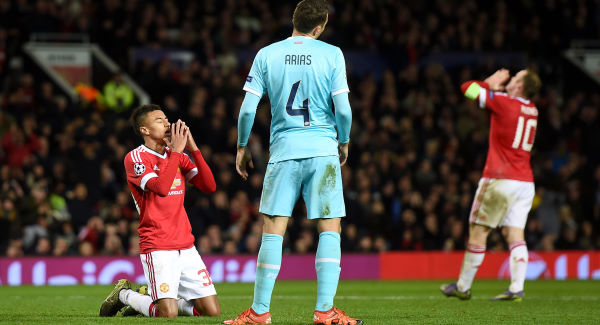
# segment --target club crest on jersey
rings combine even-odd
[[[140,163],[135,163],[134,166],[134,171],[137,176],[141,175],[145,172],[146,168],[144,164]]]
[[[166,283],[162,283],[160,286],[160,288],[161,292],[165,293],[169,291],[169,285]]]
[[[253,79],[253,77],[251,76],[247,76],[246,81],[246,82],[251,83]]]

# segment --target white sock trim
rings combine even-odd
[[[261,263],[257,263],[257,266],[262,268],[269,269],[280,270],[280,265],[269,264]]]
[[[315,263],[323,263],[327,262],[331,263],[335,263],[339,264],[340,263],[340,259],[330,258],[319,258],[315,260]]]

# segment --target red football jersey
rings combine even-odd
[[[145,188],[147,181],[157,176],[160,171],[166,169],[168,158],[171,154],[171,150],[167,148],[166,152],[162,155],[142,145],[127,154],[124,160],[128,184],[140,216],[140,223],[138,229],[140,240],[140,252],[145,254],[157,250],[174,250],[187,249],[194,246],[194,237],[191,232],[191,226],[186,212],[183,205],[185,192],[185,181],[191,179],[198,173],[198,169],[187,155],[183,154],[176,174],[168,194],[162,197]]]
[[[531,154],[537,126],[538,111],[534,104],[529,100],[518,97],[512,97],[502,92],[496,92],[489,90],[487,84],[477,82],[481,86],[479,93],[475,99],[481,108],[488,108],[491,113],[491,119],[489,137],[489,149],[482,177],[504,179],[509,179],[533,182],[533,175],[530,163]],[[462,86],[464,90],[469,83]]]

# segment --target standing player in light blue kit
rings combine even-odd
[[[259,211],[264,215],[262,242],[258,255],[253,305],[233,320],[226,320],[224,324],[272,324],[269,310],[272,291],[281,265],[283,239],[290,216],[298,198],[302,193],[308,212],[308,218],[318,220],[319,240],[315,262],[318,286],[316,307],[314,313],[314,324],[362,324],[361,320],[352,318],[332,305],[339,281],[341,252],[340,246],[341,218],[346,216],[342,189],[341,168],[347,158],[352,115],[349,103],[344,57],[339,48],[317,40],[324,29],[328,18],[328,3],[323,0],[305,0],[298,3],[293,16],[294,31],[290,38],[270,45],[260,50],[256,56],[243,89],[246,93],[240,112],[238,123],[238,145],[236,161],[236,169],[245,180],[248,175],[246,168],[248,163],[252,167],[251,156],[246,147],[259,100],[266,92],[270,99],[272,116],[270,146],[270,158],[265,176]]]

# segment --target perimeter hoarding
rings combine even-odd
[[[42,285],[104,284],[110,284],[123,277],[139,283],[146,283],[139,257],[27,257],[25,258],[0,258],[0,285],[21,285],[25,284]],[[388,252],[379,254],[343,254],[341,279],[423,280],[432,279],[452,279],[458,276],[463,256],[463,252]],[[593,279],[600,280],[600,251],[570,251],[566,252],[530,252],[530,258],[526,279]],[[248,255],[227,256],[210,255],[203,258],[214,282],[251,282],[255,280],[256,257]],[[313,255],[284,255],[278,280],[308,280],[316,278]],[[486,253],[484,261],[477,274],[477,278],[509,279],[509,253]]]
[[[380,278],[401,280],[414,279],[452,279],[458,277],[464,253],[460,252],[390,252],[381,254],[380,267],[381,271]],[[526,278],[530,280],[535,279],[579,279],[583,280],[590,279],[600,280],[600,251],[530,252]],[[475,277],[482,279],[510,279],[509,267],[510,257],[509,252],[488,252],[485,257]]]
[[[116,282],[119,278],[125,278],[138,283],[146,282],[139,257],[73,257],[49,258],[30,257],[16,259],[0,258],[0,285],[20,285],[24,284],[43,285],[107,284]],[[214,282],[253,282],[256,274],[256,256],[245,255],[231,256],[213,256],[202,257]],[[345,255],[342,261],[342,268],[341,277],[345,279],[373,279],[379,277],[379,255]],[[283,259],[278,279],[288,280],[315,279],[314,256],[310,255],[285,255]]]

